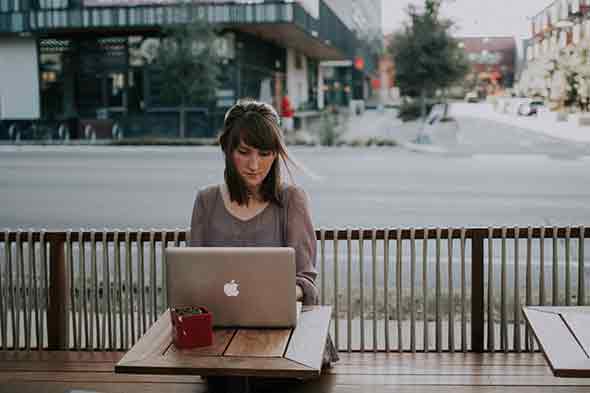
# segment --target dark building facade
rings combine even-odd
[[[367,41],[350,29],[320,0],[246,2],[242,1],[106,0],[0,0],[0,123],[0,137],[7,137],[11,124],[39,120],[75,137],[88,137],[89,132],[101,138],[123,129],[125,136],[152,134],[176,136],[179,121],[177,107],[161,101],[160,92],[163,81],[152,69],[154,47],[158,45],[164,26],[187,23],[197,19],[209,21],[218,31],[218,54],[222,57],[220,86],[212,103],[192,107],[187,113],[188,136],[213,136],[219,127],[225,110],[241,97],[261,99],[277,106],[282,96],[287,93],[299,110],[321,108],[324,100],[319,63],[323,61],[352,61],[358,54],[358,47],[369,48]],[[367,63],[370,72],[372,55],[378,56],[368,51]],[[14,125],[9,133],[14,136]]]

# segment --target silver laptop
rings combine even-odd
[[[169,308],[194,305],[205,305],[212,313],[214,326],[221,327],[295,327],[297,320],[297,311],[295,277],[295,254],[293,248],[285,247],[168,247],[166,251],[166,281]]]

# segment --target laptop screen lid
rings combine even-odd
[[[233,327],[294,327],[297,321],[295,275],[295,256],[294,249],[289,247],[168,247],[166,251],[166,282],[169,307],[196,305],[206,306],[212,313],[214,326]]]

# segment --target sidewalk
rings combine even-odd
[[[451,106],[451,114],[456,117],[471,117],[480,118],[493,121],[548,135],[555,138],[579,142],[590,143],[590,127],[578,126],[578,116],[570,114],[568,122],[556,122],[557,113],[553,112],[540,113],[538,117],[531,117],[517,116],[511,113],[499,113],[493,110],[493,104],[483,103],[476,104],[460,103],[453,103]]]

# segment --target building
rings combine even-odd
[[[590,49],[590,0],[555,0],[531,18],[531,38],[525,54],[526,62],[519,81],[518,92],[522,95],[543,99],[549,108],[562,111],[579,111],[588,112],[590,104],[590,61],[587,54]]]
[[[512,87],[514,83],[517,54],[516,42],[514,37],[456,37],[460,47],[464,50],[468,59],[471,64],[471,69],[466,79],[466,88],[470,90],[477,90],[481,97],[497,94],[507,88]]]
[[[555,0],[532,17],[531,27],[532,43],[525,55],[528,62],[541,58],[557,50],[562,49],[570,45],[576,46],[584,40],[590,40],[590,0]]]
[[[161,80],[150,69],[152,47],[159,43],[164,25],[188,23],[195,19],[205,19],[219,29],[219,54],[223,57],[221,86],[213,103],[192,108],[186,119],[190,129],[189,136],[212,136],[219,127],[226,109],[240,97],[253,97],[278,105],[282,96],[287,93],[298,110],[323,108],[326,95],[320,62],[331,61],[352,63],[360,58],[363,63],[358,81],[376,72],[376,53],[370,44],[370,38],[342,20],[360,21],[352,12],[362,12],[361,2],[353,8],[338,8],[338,14],[323,0],[274,1],[180,0],[0,0],[0,120],[5,128],[0,127],[0,135],[19,119],[21,123],[38,119],[56,129],[67,130],[72,137],[88,136],[88,132],[106,136],[113,131],[115,124],[128,136],[149,133],[175,136],[178,128],[178,109],[160,102]],[[356,97],[367,96],[361,83],[350,87]]]
[[[351,56],[343,61],[320,61],[320,77],[324,94],[323,101],[320,106],[326,105],[348,106],[351,100],[367,100],[375,93],[374,86],[371,81],[379,79],[378,55],[382,53],[383,45],[381,16],[382,12],[381,0],[325,0],[325,7],[321,7],[326,14],[333,13],[341,21],[346,29],[354,33],[354,37],[347,38],[346,40],[354,39],[349,43]]]

